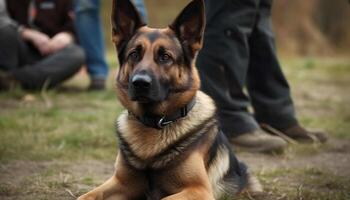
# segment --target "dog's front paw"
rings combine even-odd
[[[85,194],[81,196],[76,200],[103,200],[101,197],[100,199],[98,195]]]

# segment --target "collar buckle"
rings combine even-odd
[[[161,129],[170,124],[174,122],[174,120],[165,121],[165,116],[164,116],[158,121],[157,126],[157,127]]]
[[[185,117],[186,116],[188,112],[187,105],[181,109],[180,112],[181,117]]]

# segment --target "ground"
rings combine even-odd
[[[0,200],[25,200],[32,199],[41,200],[72,199],[100,184],[112,174],[117,145],[115,134],[115,120],[118,114],[122,110],[113,91],[113,78],[115,71],[115,67],[112,71],[108,90],[104,92],[84,92],[88,81],[86,74],[82,72],[59,89],[55,90],[30,93],[17,89],[7,93],[0,93]],[[290,145],[283,154],[270,155],[249,153],[240,151],[236,153],[240,160],[244,160],[262,182],[266,193],[258,197],[252,197],[246,194],[239,199],[280,200],[346,200],[350,198],[350,60],[345,58],[285,58],[282,63],[284,70],[290,82],[298,116],[302,124],[308,127],[322,129],[330,132],[330,141],[326,144],[318,144],[310,145],[300,144]]]

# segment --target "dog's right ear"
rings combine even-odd
[[[145,25],[140,16],[140,15],[134,6],[130,1],[131,0],[113,0],[112,17],[111,15],[112,25],[112,39],[116,46],[118,51],[119,52],[123,51],[123,49],[127,43],[135,33],[137,29]]]

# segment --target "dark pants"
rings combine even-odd
[[[80,68],[84,62],[84,54],[81,48],[76,45],[70,45],[63,49],[55,53],[48,56],[42,56],[33,46],[22,39],[17,32],[16,28],[10,25],[1,26],[0,31],[0,69],[6,71],[26,89],[40,89],[45,85],[50,88],[56,86],[65,80],[69,78],[79,71]]]
[[[265,123],[279,129],[284,129],[293,125],[297,124],[294,112],[294,108],[290,94],[290,90],[277,59],[274,43],[274,36],[271,25],[271,8],[272,0],[205,0],[206,6],[207,25],[204,40],[204,47],[201,51],[198,57],[197,62],[202,81],[202,90],[211,96],[216,102],[218,109],[219,120],[225,134],[232,137],[255,130],[259,128],[259,123]],[[254,111],[254,115],[248,112],[248,108],[251,104]]]

